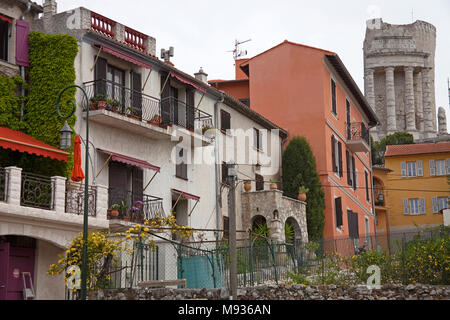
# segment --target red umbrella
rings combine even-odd
[[[82,181],[85,177],[85,176],[81,167],[81,141],[80,136],[76,136],[74,142],[74,167],[72,173],[71,179],[76,182],[78,182]]]

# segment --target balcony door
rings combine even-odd
[[[141,119],[143,110],[142,109],[142,87],[141,74],[133,71],[132,70],[130,74],[131,82],[131,108],[133,108],[134,112],[134,114],[140,117]]]
[[[187,89],[186,94],[186,129],[194,131],[195,110],[195,91],[191,89]]]
[[[125,92],[124,88],[125,84],[125,75],[124,71],[110,65],[107,65],[106,81],[106,88],[107,94],[109,99],[117,100],[123,107],[125,106]],[[122,107],[122,111],[126,111]]]

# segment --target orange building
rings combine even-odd
[[[326,202],[324,238],[331,239],[352,237],[364,239],[375,232],[375,216],[373,207],[372,182],[369,129],[378,123],[378,119],[337,54],[329,51],[285,41],[278,45],[250,59],[236,60],[236,80],[225,81],[221,80],[209,81],[212,86],[224,91],[245,103],[252,109],[289,131],[289,137],[303,136],[309,141],[316,159],[318,170],[325,193]]]

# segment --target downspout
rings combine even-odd
[[[216,199],[216,229],[219,230],[220,229],[222,202],[222,198],[220,190],[220,186],[219,157],[219,151],[217,133],[214,141],[215,157],[215,177]],[[218,107],[219,103],[224,103],[224,95],[225,94],[221,93],[221,97],[214,104],[214,121],[215,127],[217,132],[219,125],[218,115],[219,113]],[[219,241],[220,234],[217,230],[215,233],[216,240]]]
[[[20,122],[22,121],[24,113],[24,99],[25,93],[24,86],[22,83],[21,94],[21,99],[22,97],[20,112]],[[20,20],[24,20],[25,19],[25,15],[31,10],[31,2],[29,2],[28,1],[26,10],[23,12],[21,18],[20,16]],[[22,81],[25,81],[25,68],[24,66],[20,66],[20,72],[22,79]]]

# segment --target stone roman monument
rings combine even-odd
[[[379,141],[387,135],[400,131],[411,133],[415,140],[437,137],[435,93],[435,69],[436,28],[432,25],[419,20],[411,24],[401,25],[395,25],[386,23],[381,18],[368,20],[364,45],[365,96],[380,119],[381,124],[370,131],[375,141]]]

